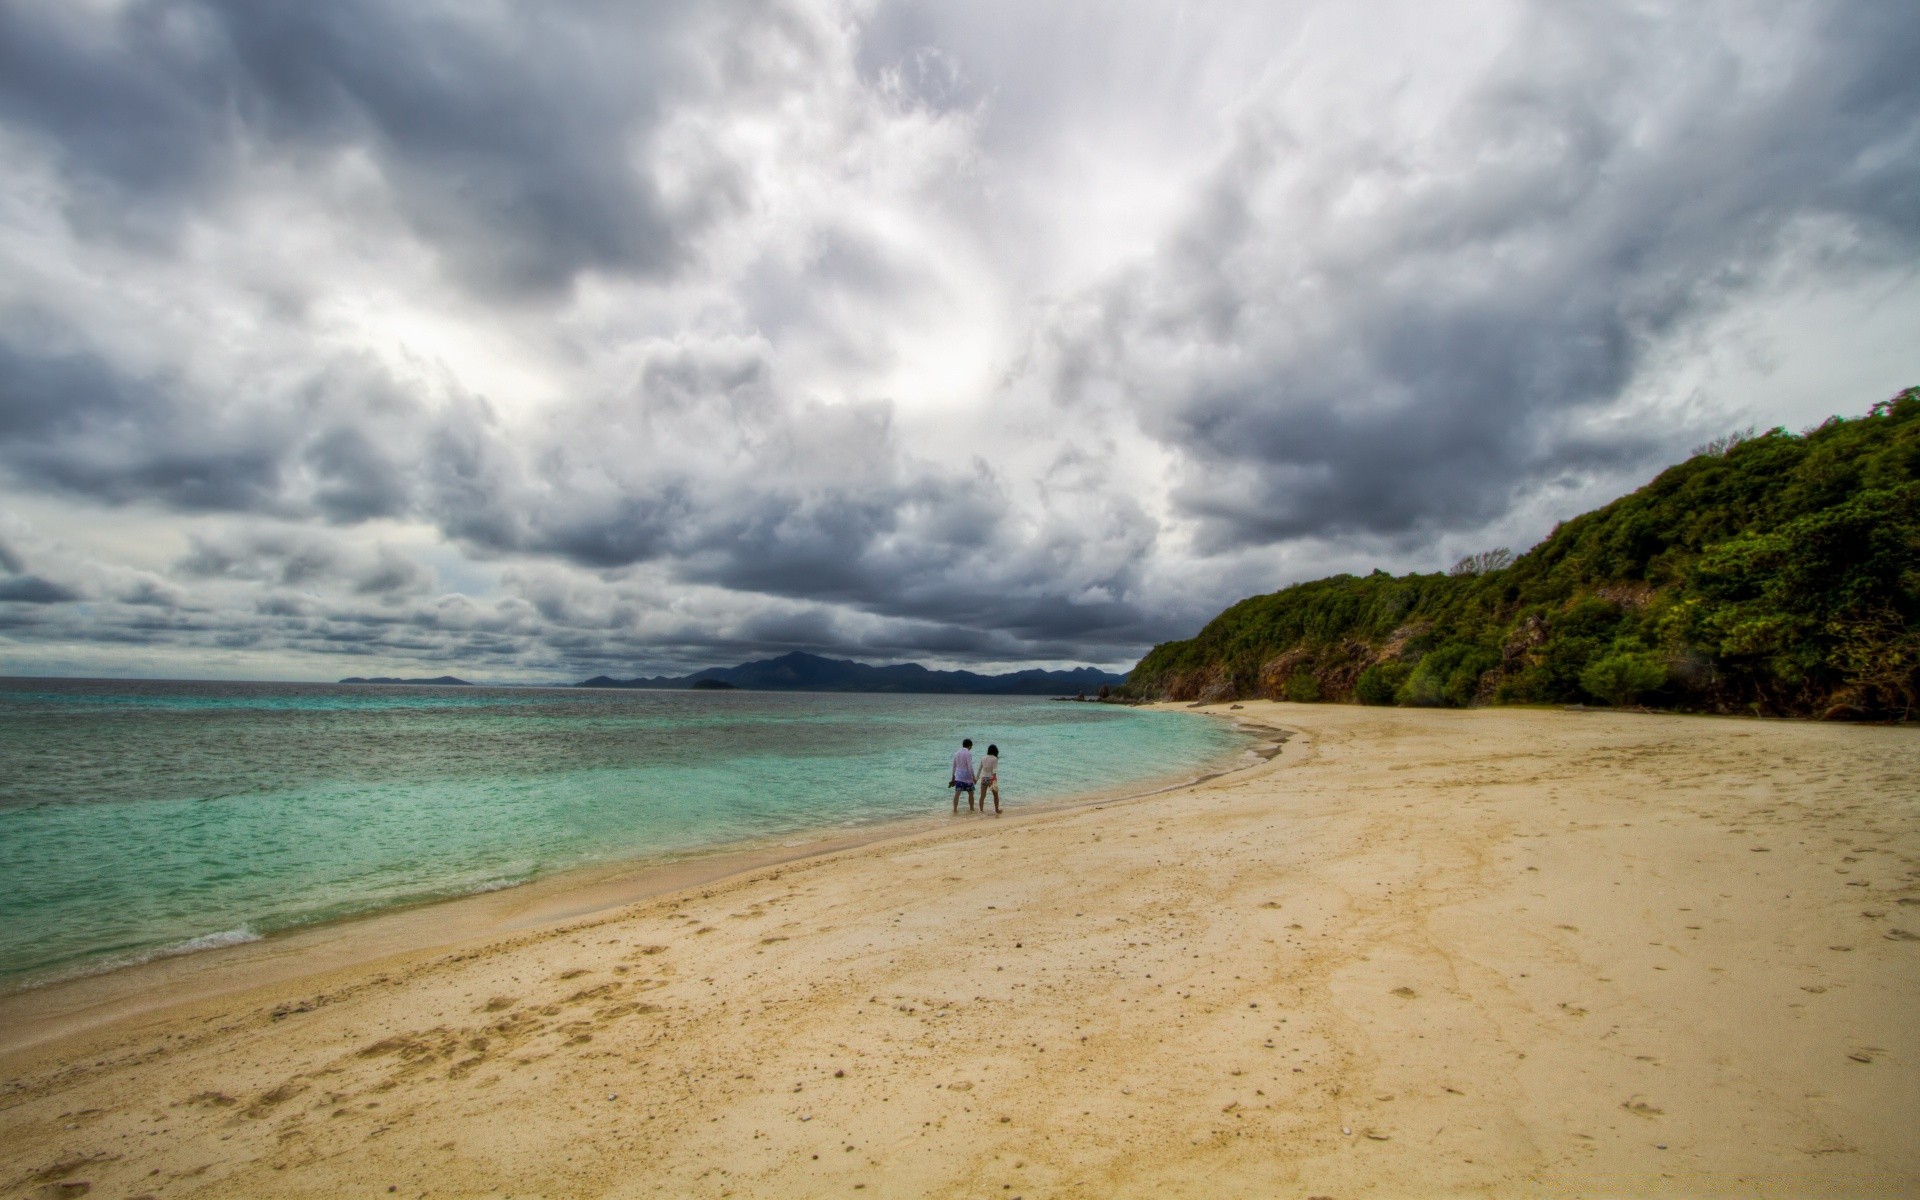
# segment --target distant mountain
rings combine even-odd
[[[1118,687],[1127,677],[1090,668],[1059,671],[1032,669],[1000,675],[985,675],[967,671],[936,671],[914,663],[874,666],[849,660],[830,659],[801,652],[793,652],[774,659],[744,663],[730,668],[708,668],[685,676],[618,679],[598,675],[575,686],[597,688],[675,689],[729,687],[753,690],[942,694],[1058,695],[1097,692],[1101,686]]]
[[[343,684],[392,684],[446,686],[474,686],[470,682],[451,676],[443,676],[434,678],[360,677],[349,677],[338,681]]]

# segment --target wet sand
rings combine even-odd
[[[281,952],[272,970],[211,990],[157,983],[137,1004],[20,1034],[25,1009],[0,1007],[0,1195],[861,1196],[1911,1195],[1920,1185],[1920,730],[1531,710],[1445,712],[1254,704],[1233,715],[1297,731],[1281,755],[1257,767],[1145,799],[947,823],[830,853],[672,885],[652,897],[551,895],[507,924],[452,945],[385,952],[343,925],[333,954]]]

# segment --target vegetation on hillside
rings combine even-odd
[[[1835,418],[1798,436],[1781,429],[1713,442],[1634,493],[1559,526],[1545,541],[1517,558],[1496,550],[1464,560],[1449,574],[1337,576],[1242,600],[1188,640],[1159,644],[1133,669],[1124,693],[1137,697],[1191,700],[1254,697],[1375,704],[1600,703],[1717,712],[1910,720],[1920,702],[1920,387],[1915,387],[1855,419]]]

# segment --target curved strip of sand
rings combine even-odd
[[[137,1010],[0,1053],[0,1194],[210,1195],[1166,1195],[1911,1194],[1920,1189],[1920,830],[1920,735],[1913,730],[1540,710],[1421,711],[1255,704],[1236,714],[1301,733],[1273,762],[1150,798],[966,822],[711,880],[545,925],[328,969],[318,955],[251,989]]]

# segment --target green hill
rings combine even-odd
[[[1915,717],[1920,678],[1920,389],[1914,387],[1856,419],[1835,418],[1800,436],[1778,429],[1759,436],[1729,438],[1703,449],[1628,496],[1558,526],[1546,540],[1510,563],[1501,551],[1464,561],[1449,574],[1339,576],[1237,602],[1189,640],[1157,645],[1135,668],[1124,691],[1136,697],[1179,700],[1260,697],[1377,704],[1606,703],[1711,712],[1906,720]]]

